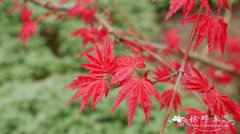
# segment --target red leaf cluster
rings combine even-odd
[[[33,21],[31,19],[32,10],[27,7],[23,7],[21,10],[21,18],[23,22],[23,25],[22,26],[20,35],[22,40],[28,42],[32,34],[36,34],[37,32],[36,27],[36,23]]]
[[[68,16],[71,17],[76,16],[76,15],[82,18],[84,22],[88,23],[87,22],[93,23],[93,16],[95,12],[95,10],[87,7],[84,5],[91,3],[91,0],[86,1],[86,0],[84,1],[77,1],[75,5],[75,6],[72,7],[68,13]]]
[[[169,10],[165,18],[165,20],[167,20],[174,14],[179,10],[180,10],[181,7],[183,7],[183,23],[184,21],[188,16],[194,8],[195,4],[196,4],[196,0],[170,0],[170,5]],[[227,4],[227,0],[219,0],[217,1],[218,7],[218,13],[220,13],[222,6],[223,2],[225,6],[229,11],[230,9],[230,7],[228,3]],[[212,13],[212,11],[209,5],[209,1],[207,0],[199,0],[200,3],[206,10],[207,11]]]
[[[88,45],[86,44],[90,42],[93,43],[101,42],[105,36],[106,36],[108,31],[107,32],[106,28],[103,27],[102,29],[98,29],[93,27],[90,28],[85,27],[81,28],[80,28],[74,31],[72,34],[73,37],[78,36],[78,35],[82,37],[83,39],[82,43],[84,44],[82,45]]]
[[[71,88],[75,89],[77,88],[79,89],[75,95],[70,101],[69,103],[70,103],[75,100],[81,96],[82,96],[80,111],[82,111],[85,107],[89,100],[91,96],[93,96],[93,100],[91,108],[94,109],[96,104],[100,100],[104,93],[107,96],[108,86],[104,77],[106,75],[109,73],[113,73],[114,68],[115,70],[116,59],[114,55],[113,46],[114,45],[112,41],[109,37],[106,37],[105,43],[104,43],[102,47],[102,51],[101,52],[97,46],[95,48],[94,55],[92,55],[86,54],[87,59],[88,63],[81,65],[83,66],[90,71],[89,74],[85,75],[81,75],[76,78],[72,83],[64,87],[67,88]]]
[[[145,72],[144,77],[136,68],[145,68],[144,59],[141,57],[121,56],[117,59],[114,55],[113,47],[114,45],[110,37],[106,37],[104,44],[102,46],[102,51],[95,45],[94,51],[94,55],[87,54],[83,55],[86,56],[88,63],[82,64],[82,66],[89,70],[88,74],[79,76],[70,84],[66,86],[66,88],[79,89],[69,102],[70,103],[76,100],[77,98],[82,97],[80,111],[84,109],[92,96],[93,98],[91,109],[94,109],[96,105],[104,95],[106,96],[108,93],[108,88],[113,85],[119,83],[117,87],[122,87],[114,103],[113,108],[113,112],[119,104],[127,97],[128,113],[128,124],[130,125],[139,102],[142,106],[146,117],[146,121],[148,122],[152,103],[150,95],[154,95],[159,101],[161,97],[157,90],[153,85],[151,81],[147,79],[149,71]],[[135,70],[141,77],[132,76]]]

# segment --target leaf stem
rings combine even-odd
[[[160,132],[160,134],[164,134],[164,130],[166,126],[166,124],[170,115],[170,113],[172,109],[173,104],[176,93],[180,84],[181,79],[183,74],[184,74],[184,69],[187,62],[187,60],[189,53],[190,50],[196,33],[198,22],[199,24],[200,16],[203,8],[202,4],[199,9],[196,21],[192,30],[191,33],[187,46],[184,56],[183,60],[182,61],[180,69],[177,71],[179,72],[178,75],[174,89],[174,92],[172,97],[171,100],[170,104],[168,108],[167,113],[162,126]]]
[[[143,76],[140,71],[138,71],[135,67],[134,69],[141,78],[143,78]]]
[[[179,71],[175,72],[167,76],[163,77],[162,78],[152,82],[152,84],[157,84],[155,83],[160,82],[171,77],[176,76],[177,76],[179,72],[177,72]]]

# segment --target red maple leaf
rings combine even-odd
[[[68,15],[70,17],[72,17],[76,15],[80,14],[81,10],[82,11],[84,7],[84,5],[83,5],[79,2],[78,2],[69,10]]]
[[[196,2],[196,0],[185,0],[187,1],[185,2],[189,4],[185,4],[183,7],[183,17],[182,22],[183,24],[185,20],[193,9],[194,9],[194,6]]]
[[[85,45],[89,42],[95,43],[96,41],[96,35],[98,31],[98,30],[94,28],[88,29],[90,28],[82,27],[84,28],[80,28],[73,32],[72,35],[74,37],[78,35],[82,37],[83,39],[82,43],[84,44],[82,45]]]
[[[91,96],[93,97],[91,108],[92,109],[94,109],[96,105],[100,100],[103,96],[104,94],[107,95],[108,93],[108,87],[105,80],[101,74],[99,75],[94,74],[90,73],[91,74],[82,75],[78,76],[72,83],[64,87],[66,88],[79,89],[68,103],[69,104],[70,104],[81,96],[82,96],[80,110],[80,112],[82,112],[86,106],[89,101]]]
[[[21,10],[21,17],[22,21],[31,21],[31,18],[32,10],[27,7],[23,7]]]
[[[227,1],[228,0],[219,0],[217,1],[218,7],[217,12],[220,13],[222,6],[222,4],[224,4],[226,8],[230,11],[231,10],[229,5]]]
[[[227,23],[225,23],[223,19],[219,16],[215,16],[215,18],[212,17],[207,14],[202,14],[200,17],[200,18],[196,33],[196,41],[194,49],[194,52],[196,49],[206,36],[209,50],[210,53],[213,49],[220,49],[223,55],[227,34]],[[197,14],[194,15],[188,18],[187,22],[195,22],[197,18]]]
[[[190,13],[193,9],[196,2],[196,0],[170,0],[170,5],[169,10],[165,18],[165,20],[167,20],[174,14],[182,7],[183,7],[183,22]],[[207,10],[207,11],[212,12],[212,11],[209,5],[209,1],[207,0],[199,0],[201,5]]]
[[[180,39],[178,31],[176,28],[171,28],[173,29],[169,29],[168,31],[164,33],[164,37],[166,41],[167,45],[167,46],[164,51],[169,51],[170,54],[172,50],[175,50],[181,54],[185,53],[179,48],[179,46],[181,41],[181,37]]]
[[[210,77],[211,76],[212,77],[214,81],[221,83],[227,83],[231,81],[232,79],[232,78],[231,74],[228,73],[224,71],[220,70],[218,70],[212,67],[208,67],[207,70],[207,71]]]
[[[174,91],[173,89],[169,89],[165,91],[164,91],[161,96],[161,103],[162,103],[160,107],[160,110],[164,108],[165,106],[168,107],[170,106],[171,101]],[[175,97],[173,101],[173,107],[176,114],[178,112],[178,108],[179,106],[182,107],[181,104],[181,99],[180,94],[176,91]]]
[[[167,20],[181,8],[182,6],[187,5],[187,0],[170,0],[170,5],[169,10],[165,18],[165,20]]]
[[[124,82],[123,88],[119,91],[118,95],[115,100],[112,110],[113,111],[117,108],[120,103],[127,97],[127,103],[128,109],[127,107],[128,117],[128,125],[131,125],[135,112],[139,102],[140,102],[141,105],[144,111],[147,123],[149,120],[149,116],[150,114],[152,101],[151,100],[150,94],[154,95],[158,100],[160,100],[160,96],[157,90],[151,83],[147,78],[148,72],[150,71],[147,71],[144,76],[144,78],[133,77],[130,79],[125,83]]]
[[[105,41],[102,47],[102,51],[101,52],[97,46],[95,48],[94,55],[92,55],[86,54],[87,59],[88,61],[89,62],[81,65],[84,67],[88,70],[93,73],[98,73],[102,74],[113,73],[114,69],[115,71],[116,63],[116,59],[114,55],[114,51],[113,48],[114,44],[110,37],[106,37]]]
[[[31,21],[26,21],[28,22],[24,22],[22,26],[20,36],[22,40],[28,42],[32,34],[36,34],[37,32],[36,27],[36,23]]]
[[[135,68],[136,67],[140,68],[144,68],[147,66],[144,63],[144,59],[140,57],[136,57],[126,56],[121,55],[121,57],[117,59],[116,68],[115,72],[111,79],[110,85],[114,84],[118,82],[120,82],[132,76],[133,72]]]
[[[95,10],[87,7],[85,7],[85,4],[87,3],[83,2],[80,1],[76,3],[75,6],[72,7],[68,13],[68,16],[71,17],[75,16],[76,15],[82,17],[82,18],[84,22],[88,22],[92,23],[93,21],[93,16],[95,12]]]
[[[36,22],[33,22],[31,19],[32,10],[27,7],[23,7],[21,10],[21,16],[20,16],[23,22],[23,24],[21,28],[20,37],[23,41],[28,42],[32,34],[36,34],[37,33],[36,26]]]
[[[183,78],[184,82],[183,80],[182,85],[186,86],[186,90],[191,91],[201,92],[202,93],[209,92],[213,90],[215,90],[215,86],[211,86],[207,78],[204,74],[199,72],[196,68],[192,67],[193,73],[193,75],[185,76]]]
[[[240,107],[237,103],[233,101],[227,96],[226,95],[215,92],[213,93],[206,93],[205,96],[204,101],[211,109],[216,115],[226,115],[226,113],[228,113],[232,115],[233,116],[239,116],[240,114]]]
[[[82,45],[88,45],[86,44],[90,42],[92,43],[96,43],[96,42],[100,43],[104,40],[108,33],[108,30],[104,27],[100,29],[95,28],[93,27],[89,28],[85,27],[81,27],[83,28],[80,28],[74,31],[72,34],[73,37],[78,36],[78,35],[82,37],[83,39],[82,43],[84,44]]]
[[[154,79],[157,80],[158,80],[170,75],[170,70],[163,64],[161,64],[161,68],[160,68],[156,66],[155,67],[155,71],[153,71],[154,75]],[[162,80],[162,82],[169,82],[171,80],[170,76],[169,78]]]
[[[79,15],[81,16],[84,22],[88,22],[92,23],[93,22],[93,18],[95,11],[94,9],[88,8],[84,8],[80,13]]]

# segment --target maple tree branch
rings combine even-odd
[[[190,53],[188,57],[194,60],[196,60],[208,65],[212,66],[227,72],[240,77],[236,72],[234,68],[231,66],[225,63],[217,61],[214,59],[207,57],[200,56],[199,54],[192,54]],[[46,2],[38,0],[27,0],[29,1],[36,5],[46,8],[51,9],[49,10],[56,9],[62,11],[67,11],[71,9],[72,7],[72,5],[53,4],[51,4],[48,2]],[[99,23],[104,26],[108,29],[109,33],[112,33],[115,37],[119,38],[120,36],[118,32],[105,20],[98,14],[96,14],[98,13],[94,14],[94,17],[98,22]],[[154,47],[158,49],[162,49],[166,47],[164,46],[166,45],[149,41],[139,40],[142,42],[147,44],[151,44]],[[146,52],[153,56],[156,59],[164,64],[166,64],[162,62],[166,60],[164,60],[159,56],[153,52],[148,50],[146,50]],[[169,65],[166,65],[168,68],[174,72],[175,72],[173,68],[169,68]],[[129,40],[131,40],[127,38],[125,38],[123,39]]]
[[[184,69],[187,62],[187,59],[193,42],[195,35],[198,23],[199,23],[200,17],[203,7],[202,5],[201,5],[197,14],[197,18],[193,28],[191,32],[191,33],[186,49],[183,60],[182,61],[179,71],[178,75],[174,89],[173,95],[172,95],[169,107],[168,108],[167,113],[164,120],[163,124],[160,131],[160,134],[164,134],[164,130],[166,126],[166,124],[170,115],[172,108],[175,97],[179,87],[182,76],[184,73]]]

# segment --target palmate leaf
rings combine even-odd
[[[140,68],[144,68],[147,66],[144,63],[144,59],[140,57],[123,56],[123,54],[121,57],[117,59],[116,68],[115,72],[111,79],[110,85],[114,84],[118,82],[120,82],[128,78],[132,75],[135,68],[136,67]]]
[[[194,49],[194,51],[196,50],[205,37],[207,38],[208,48],[209,48],[209,52],[212,52],[213,50],[220,49],[222,54],[224,53],[224,49],[227,35],[227,23],[225,23],[223,19],[219,16],[214,16],[214,18],[207,14],[201,14],[199,22],[196,33],[196,41]],[[197,14],[194,14],[185,21],[190,23],[195,22],[197,18]]]
[[[181,8],[183,6],[188,4],[185,4],[189,1],[187,0],[170,0],[170,5],[169,10],[165,18],[165,20],[167,20]]]
[[[118,95],[115,100],[112,110],[113,111],[117,108],[120,103],[127,97],[127,105],[128,121],[128,125],[131,125],[135,112],[139,102],[140,102],[141,105],[144,111],[146,119],[146,122],[150,121],[149,120],[149,116],[150,114],[152,101],[151,100],[150,94],[154,95],[157,99],[158,100],[160,100],[160,96],[157,90],[152,84],[146,77],[147,77],[148,72],[146,72],[144,78],[133,77],[125,83],[124,82],[123,88],[119,91]]]
[[[86,56],[88,61],[89,62],[81,65],[93,73],[104,74],[109,73],[113,73],[114,70],[116,66],[116,59],[114,55],[113,46],[114,45],[112,41],[109,37],[107,37],[102,48],[102,50],[101,52],[97,46],[95,46],[95,48],[94,55],[92,55],[86,54]]]
[[[100,100],[103,96],[104,94],[107,95],[108,91],[108,87],[105,80],[102,75],[91,74],[87,74],[85,75],[81,75],[76,78],[72,83],[64,87],[66,88],[79,89],[68,103],[69,104],[70,104],[81,96],[82,96],[80,110],[82,112],[86,106],[91,97],[94,97],[91,99],[93,99],[91,107],[91,109],[94,109],[96,105]]]
[[[160,110],[164,108],[165,107],[169,107],[171,102],[171,100],[173,96],[174,91],[173,89],[169,89],[165,91],[164,91],[161,96],[161,103],[162,103],[160,107]],[[181,102],[181,98],[179,92],[176,91],[176,92],[173,102],[173,107],[176,114],[178,111],[178,107],[182,107]]]
[[[196,4],[196,0],[170,0],[170,5],[169,10],[165,18],[165,20],[167,20],[174,14],[182,7],[183,7],[183,21],[181,22],[185,22],[184,21],[188,16],[193,9],[194,9],[194,5]],[[212,11],[210,7],[209,2],[208,0],[199,0],[200,4],[209,12],[213,12]]]
[[[216,92],[212,93],[206,93],[205,96],[204,100],[205,102],[211,109],[216,115],[226,115],[228,113],[232,115],[234,117],[239,117],[240,115],[240,107],[237,103],[233,101],[227,96],[223,94],[217,93],[219,92]]]
[[[224,4],[226,8],[230,11],[231,10],[229,5],[227,1],[228,0],[219,0],[217,1],[218,7],[217,11],[219,14],[222,8],[222,4]]]
[[[155,71],[153,71],[154,75],[154,79],[157,80],[161,79],[170,75],[170,70],[163,64],[161,64],[161,68],[160,68],[156,66],[155,67]],[[161,81],[163,82],[168,82],[172,79],[171,78],[171,77],[168,78]]]
[[[209,92],[216,89],[215,88],[215,87],[210,85],[210,84],[207,78],[204,74],[199,72],[196,68],[193,67],[192,69],[193,71],[193,75],[185,76],[183,78],[184,81],[182,83],[186,88],[186,90],[190,91],[194,91],[202,93]]]

